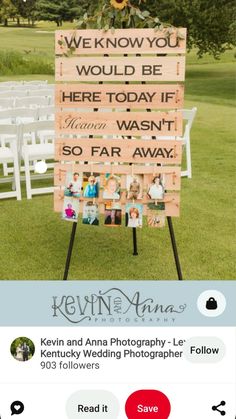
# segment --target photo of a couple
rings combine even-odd
[[[32,358],[35,352],[35,348],[34,344],[29,338],[25,337],[17,337],[12,343],[10,349],[11,354],[15,360],[22,362],[26,362]]]

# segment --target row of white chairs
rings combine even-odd
[[[25,97],[23,94],[22,97],[17,97],[9,95],[8,97],[1,97],[0,95],[0,110],[16,108],[24,107],[24,108],[53,105],[55,100],[54,99],[54,94],[49,94],[51,95],[47,95],[37,96],[39,95]]]
[[[30,94],[30,92],[37,91],[41,92],[42,90],[46,90],[51,91],[55,90],[55,85],[52,84],[48,85],[19,85],[9,86],[7,85],[3,86],[2,87],[0,83],[0,93],[9,92],[15,93],[26,92],[26,96]]]
[[[33,107],[53,105],[54,104],[55,88],[54,84],[49,85],[46,83],[39,85],[36,83],[31,84],[31,82],[27,83],[19,83],[14,85],[10,84],[13,82],[7,82],[5,83],[0,83],[0,109],[10,109],[16,107]]]
[[[36,89],[26,88],[28,89],[12,90],[0,90],[0,98],[6,98],[11,97],[16,98],[20,97],[37,96],[43,97],[46,96],[54,96],[55,88],[45,89]]]
[[[25,85],[31,86],[36,85],[47,85],[48,83],[48,81],[46,80],[34,80],[28,81],[20,80],[16,80],[14,81],[10,81],[0,82],[0,86],[9,86],[11,87]]]
[[[32,107],[33,108],[17,107],[13,108],[4,110],[0,109],[0,124],[12,124],[32,122],[39,120],[54,120],[55,116],[55,105],[47,105],[46,101],[46,106]]]
[[[32,198],[32,195],[53,192],[53,187],[39,188],[33,188],[31,182],[31,175],[30,171],[32,170],[31,162],[39,160],[52,159],[54,158],[54,139],[55,135],[54,126],[54,121],[40,121],[16,124],[0,124],[0,164],[12,164],[13,180],[14,190],[6,192],[0,192],[0,198],[8,198],[15,197],[19,200],[21,200],[21,191],[20,176],[21,162],[23,159],[24,167],[26,186],[26,193],[28,199]]]
[[[26,88],[28,89],[12,90],[0,90],[0,98],[16,98],[25,97],[36,96],[43,97],[50,96],[54,96],[55,89],[32,89]]]
[[[30,122],[42,121],[47,121],[49,120],[54,121],[55,115],[55,106],[45,106],[47,107],[31,108],[27,109],[23,108],[17,108],[5,110],[0,110],[0,125],[7,124],[26,124]],[[13,172],[13,168],[5,163],[3,165],[3,172],[4,176],[8,176],[8,175]],[[31,138],[32,142],[36,142],[32,132]],[[0,141],[3,146],[3,140],[0,135]]]

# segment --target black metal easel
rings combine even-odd
[[[70,265],[71,258],[74,242],[75,235],[77,227],[77,222],[73,222],[72,227],[71,235],[69,245],[67,256],[64,273],[63,280],[67,280],[68,278],[69,269]]]
[[[136,227],[134,227],[132,228],[133,232],[133,256],[137,256],[138,255],[137,244],[137,236]]]
[[[174,256],[178,278],[179,280],[183,280],[182,272],[178,254],[178,252],[175,237],[174,230],[172,222],[172,218],[169,216],[167,216],[167,218],[169,230],[172,246]]]
[[[167,216],[168,226],[171,240],[172,248],[174,256],[176,268],[178,276],[178,280],[183,280],[182,272],[179,258],[178,253],[177,246],[175,238],[174,230],[171,217]],[[73,222],[72,227],[71,235],[70,239],[69,244],[66,261],[64,273],[63,280],[67,280],[69,271],[70,264],[73,248],[76,230],[77,228],[77,222]],[[133,242],[133,256],[137,256],[138,254],[137,237],[137,232],[135,227],[132,228]]]

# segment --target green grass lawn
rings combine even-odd
[[[198,107],[198,113],[191,132],[193,180],[183,179],[181,194],[181,217],[173,220],[184,279],[236,279],[235,270],[235,226],[235,199],[236,167],[235,134],[236,130],[235,115],[235,66],[234,51],[229,51],[223,55],[221,60],[217,61],[208,56],[198,61],[195,52],[188,53],[185,104],[185,108]],[[72,224],[61,221],[60,215],[53,212],[53,196],[36,196],[31,200],[25,200],[25,191],[23,200],[19,203],[14,199],[0,201],[0,253],[1,257],[0,272],[0,279],[58,279],[62,277]],[[144,228],[137,232],[139,256],[132,256],[132,230],[124,227],[115,229],[103,227],[91,227],[78,224],[69,278],[74,279],[163,279],[172,280],[177,278],[167,226],[162,230]],[[35,34],[32,38],[25,35],[41,29],[54,30],[55,26],[44,23],[33,29],[0,28],[0,37],[6,37],[0,46],[9,48],[10,41],[13,49],[35,48],[34,55],[44,51],[49,61],[53,59],[53,34]],[[52,75],[26,75],[23,79],[46,79],[53,81]],[[21,75],[14,75],[9,79],[22,79]],[[0,80],[6,80],[10,77],[2,76]],[[2,190],[7,186],[0,184]]]

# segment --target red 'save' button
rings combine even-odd
[[[125,409],[128,419],[167,419],[169,416],[171,410],[171,406],[169,400],[165,394],[157,390],[138,390],[130,395],[126,402]]]

